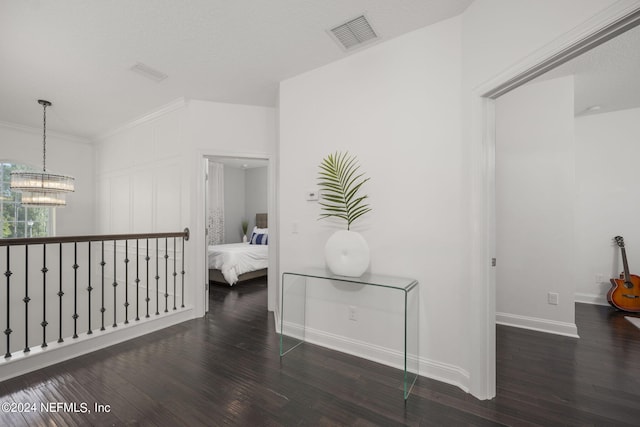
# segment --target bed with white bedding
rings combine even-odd
[[[226,282],[231,285],[235,284],[240,280],[245,280],[249,278],[248,273],[255,273],[250,277],[258,277],[266,274],[266,270],[268,266],[268,246],[260,244],[252,244],[248,243],[239,243],[219,245],[212,245],[208,247],[208,262],[210,273],[209,279],[215,281],[219,278],[215,271],[217,269]]]
[[[224,283],[233,285],[240,281],[248,280],[253,278],[266,276],[268,265],[268,239],[267,214],[256,214],[256,226],[252,231],[249,242],[217,245],[209,245],[208,252],[209,281]]]

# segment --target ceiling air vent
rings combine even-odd
[[[133,71],[145,77],[155,81],[159,82],[167,78],[168,75],[149,66],[145,64],[138,62],[130,68],[132,72]]]
[[[329,31],[346,51],[360,46],[365,43],[376,39],[378,36],[364,15],[362,15],[334,28]]]

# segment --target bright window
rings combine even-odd
[[[51,228],[51,213],[49,208],[29,207],[20,206],[21,194],[16,192],[12,192],[10,188],[10,175],[12,171],[29,169],[24,165],[16,164],[3,161],[0,165],[0,224],[2,231],[1,238],[41,237],[49,235]]]

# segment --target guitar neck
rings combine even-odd
[[[624,276],[625,282],[630,282],[630,276],[628,264],[626,255],[626,251],[624,247],[622,247],[621,250],[622,255],[624,272]]]

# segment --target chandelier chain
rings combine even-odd
[[[43,172],[46,172],[46,112],[47,104],[43,103]]]

